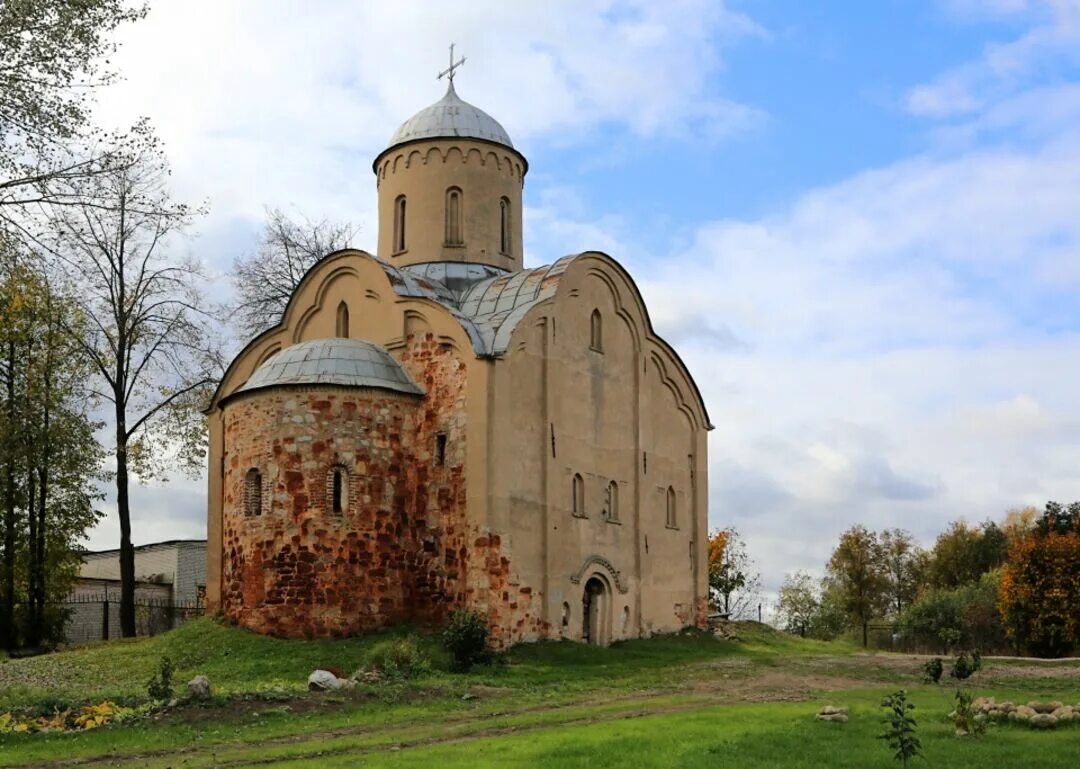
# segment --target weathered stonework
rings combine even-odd
[[[344,635],[404,621],[439,622],[466,599],[470,561],[490,570],[490,559],[483,552],[470,554],[464,484],[464,365],[448,346],[437,344],[430,334],[410,339],[402,355],[403,364],[428,391],[423,398],[379,390],[318,386],[273,388],[240,394],[225,404],[224,557],[221,607],[225,615],[254,630],[286,637]],[[245,479],[252,468],[262,473],[262,505],[258,515],[245,510]],[[332,512],[330,476],[336,467],[346,471],[343,511]],[[436,435],[447,436],[442,465],[434,461]]]

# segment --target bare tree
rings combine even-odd
[[[177,461],[190,471],[201,467],[205,447],[203,418],[199,412],[221,370],[212,309],[201,295],[201,266],[192,258],[177,258],[175,247],[197,212],[171,199],[165,185],[168,173],[166,161],[151,140],[110,173],[94,177],[91,196],[105,205],[56,206],[53,221],[57,239],[52,251],[79,286],[79,299],[89,330],[78,336],[101,384],[99,396],[113,406],[116,500],[120,525],[121,625],[123,636],[135,634],[134,589],[134,552],[131,535],[129,478],[161,477],[167,465]]]
[[[358,232],[352,224],[331,222],[326,219],[316,222],[302,216],[297,220],[292,219],[279,208],[268,208],[265,226],[254,253],[236,259],[233,266],[232,277],[238,299],[236,310],[237,323],[244,336],[251,337],[276,324],[280,319],[290,298],[304,276],[312,266],[329,253],[347,247]]]
[[[116,49],[111,37],[118,26],[144,17],[147,7],[120,0],[3,0],[0,4],[0,146],[0,223],[23,229],[25,208],[42,203],[81,204],[86,189],[72,183],[106,173],[120,157],[114,137],[104,137],[90,123],[90,99],[95,87],[111,82],[115,75],[108,68],[108,54]]]

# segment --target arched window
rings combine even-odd
[[[510,202],[508,198],[504,197],[500,199],[500,253],[508,255],[511,251],[510,222],[511,213],[510,208]]]
[[[605,518],[610,521],[619,521],[618,500],[618,483],[614,480],[609,483],[606,491]]]
[[[328,480],[330,503],[329,508],[332,513],[339,514],[346,512],[348,505],[348,498],[349,494],[348,485],[348,474],[346,468],[339,466],[333,466],[330,471],[330,475]]]
[[[336,325],[336,335],[341,338],[349,338],[349,311],[346,302],[342,301],[337,308]]]
[[[445,245],[452,246],[458,246],[463,244],[462,225],[462,194],[460,188],[450,187],[446,193]]]
[[[406,197],[403,195],[396,198],[395,202],[394,217],[394,242],[393,251],[396,253],[402,252],[406,250]]]
[[[244,494],[244,507],[245,515],[250,516],[256,516],[261,515],[262,509],[262,479],[260,471],[255,468],[250,468],[245,477]]]
[[[603,352],[602,327],[602,317],[599,309],[594,309],[591,315],[590,328],[590,348],[595,351]]]
[[[573,478],[572,487],[572,510],[574,515],[585,516],[585,506],[584,483],[582,476],[576,473]]]
[[[677,528],[677,510],[676,505],[677,503],[675,490],[669,485],[666,494],[666,525],[671,528]]]

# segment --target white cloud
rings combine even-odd
[[[1031,26],[1013,41],[988,44],[979,58],[942,74],[934,81],[917,86],[908,93],[905,106],[914,114],[931,118],[947,118],[975,114],[1031,85],[1031,79],[1043,74],[1042,70],[1050,63],[1060,61],[1080,64],[1080,4],[1074,0],[994,0],[980,3],[973,0],[949,0],[945,5],[958,14],[972,18],[1006,15],[1018,15],[1031,20]]]
[[[634,268],[659,331],[674,338],[703,392],[716,428],[710,439],[712,525],[737,525],[760,560],[767,588],[776,589],[787,571],[821,568],[840,532],[858,521],[877,528],[904,526],[929,543],[950,519],[998,517],[1010,506],[1080,497],[1080,405],[1073,396],[1080,371],[1080,184],[1080,129],[1063,124],[1029,150],[1002,147],[907,159],[801,195],[788,209],[757,221],[719,221],[701,225],[691,245],[668,260],[641,263]],[[740,346],[716,344],[717,335],[739,338]]]

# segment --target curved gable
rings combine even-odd
[[[440,311],[449,313],[474,349],[481,346],[480,336],[471,323],[452,307],[453,295],[439,283],[397,269],[365,251],[345,249],[328,254],[311,268],[300,281],[283,313],[279,323],[258,335],[247,344],[228,366],[210,403],[209,411],[243,385],[258,366],[264,363],[283,348],[308,339],[330,337],[335,334],[312,332],[310,326],[314,318],[327,309],[327,304],[337,302],[335,286],[343,280],[358,281],[364,288],[349,299],[370,306],[387,305],[410,299],[438,307]],[[355,312],[351,315],[356,323],[380,321],[387,325],[395,322],[398,329],[404,329],[405,321],[397,322],[396,313],[381,313],[378,319],[367,318],[361,313]],[[391,336],[401,336],[401,330]]]
[[[572,297],[585,279],[598,279],[606,285],[614,301],[617,315],[630,331],[636,348],[646,356],[647,365],[656,367],[664,384],[675,396],[679,407],[695,425],[703,429],[713,428],[699,389],[679,355],[654,329],[645,303],[636,284],[628,272],[612,257],[602,252],[592,251],[561,259],[549,267],[516,274],[510,278],[529,273],[535,274],[531,289],[525,289],[529,278],[525,278],[517,287],[505,276],[495,280],[503,281],[501,291],[494,291],[495,281],[479,298],[481,308],[486,303],[496,313],[502,305],[505,317],[500,324],[494,337],[498,349],[504,351],[509,347],[511,336],[526,314],[564,292]],[[503,299],[506,293],[512,293],[512,299]],[[482,287],[478,285],[474,290],[479,293]]]

